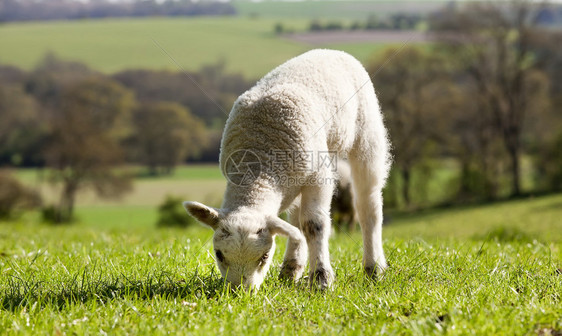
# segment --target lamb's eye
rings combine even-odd
[[[255,233],[258,235],[264,232],[264,230],[265,229],[261,228]]]
[[[258,263],[261,267],[262,266],[266,263],[269,256],[269,253],[265,253],[259,260]]]
[[[217,259],[221,262],[224,262],[224,257],[221,251],[219,250],[217,250],[215,251]]]

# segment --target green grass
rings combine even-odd
[[[494,237],[503,230],[516,236],[520,233],[527,237],[524,241],[536,239],[543,242],[562,242],[562,195],[533,198],[482,205],[442,209],[435,209],[409,213],[389,214],[386,219],[387,223],[385,231],[385,235],[411,239],[417,237],[421,237],[425,239],[438,238],[443,239],[454,237],[459,239],[484,238],[489,234]]]
[[[8,171],[18,179],[22,182],[29,185],[33,185],[39,182],[44,180],[43,175],[44,177],[44,173],[43,173],[39,170],[35,168],[19,168],[15,169],[12,169]]]
[[[202,66],[224,61],[228,72],[242,73],[248,78],[259,78],[278,65],[290,58],[311,49],[323,47],[339,49],[349,52],[363,62],[369,61],[373,53],[382,50],[383,44],[364,43],[313,45],[300,44],[285,37],[274,34],[274,25],[280,22],[293,31],[304,31],[309,23],[308,19],[285,18],[281,20],[269,18],[229,17],[213,18],[208,16],[198,18],[164,18],[118,19],[18,23],[0,24],[0,41],[2,41],[2,51],[0,55],[0,64],[10,64],[29,70],[36,66],[46,53],[51,52],[64,59],[82,62],[97,70],[108,73],[135,68],[166,69],[173,71],[189,70],[194,71],[199,70]]]
[[[154,208],[163,201],[167,195],[183,196],[187,199],[199,199],[214,205],[218,205],[226,184],[226,180],[222,176],[218,165],[197,165],[178,166],[172,175],[147,176],[143,167],[130,167],[124,169],[137,176],[134,181],[132,191],[117,199],[100,199],[90,190],[83,190],[79,192],[76,201],[79,213],[83,210],[82,218],[89,222],[95,221],[96,217],[90,221],[88,217],[90,213],[95,213],[95,209],[105,208],[112,209],[117,212],[122,211],[127,215],[137,207]],[[60,194],[59,188],[47,182],[48,171],[33,169],[16,169],[13,173],[22,182],[38,190],[46,203],[53,203],[57,201]]]
[[[94,226],[102,228],[114,228],[131,229],[153,227],[158,219],[157,207],[169,196],[181,197],[186,200],[197,200],[213,206],[220,206],[226,182],[222,176],[218,165],[205,164],[178,166],[172,175],[156,176],[147,176],[143,167],[130,167],[125,169],[140,176],[134,182],[132,191],[117,199],[100,199],[90,190],[84,190],[78,193],[76,201],[76,217],[78,221],[86,226]],[[14,175],[25,184],[34,188],[40,192],[45,204],[56,204],[60,195],[59,189],[46,181],[48,171],[33,169],[18,169],[13,171]],[[24,216],[24,221],[28,223],[40,222],[40,213],[31,213]]]
[[[384,243],[390,267],[381,279],[374,281],[366,279],[361,272],[361,238],[358,232],[334,234],[331,240],[331,254],[337,278],[332,291],[322,293],[309,290],[305,284],[293,286],[279,282],[276,278],[285,239],[277,238],[280,243],[272,269],[262,288],[254,296],[240,291],[229,291],[220,280],[211,257],[210,231],[198,226],[184,230],[163,229],[132,223],[116,227],[107,226],[103,219],[116,216],[110,211],[100,209],[98,222],[56,227],[39,225],[28,219],[0,224],[0,328],[3,334],[178,334],[214,334],[218,333],[253,334],[451,334],[497,334],[512,335],[556,333],[562,331],[562,270],[562,194],[546,197],[462,209],[436,210],[415,215],[394,216],[384,230]]]
[[[193,164],[191,165],[178,166],[171,175],[150,176],[146,174],[146,169],[140,168],[137,175],[140,175],[141,180],[149,179],[148,180],[215,180],[222,180],[223,176],[219,168],[218,164]]]
[[[132,229],[153,227],[157,221],[158,215],[156,206],[128,206],[114,205],[112,206],[98,206],[80,207],[76,214],[79,221],[86,226],[98,227],[106,229]]]
[[[227,18],[168,18],[122,19],[68,21],[3,24],[0,28],[0,39],[2,43],[1,63],[17,65],[26,69],[34,67],[44,54],[50,51],[63,58],[84,62],[94,68],[109,73],[130,68],[149,68],[179,71],[178,67],[168,54],[185,70],[199,70],[203,65],[225,61],[228,71],[240,72],[250,77],[257,78],[289,58],[309,49],[305,46],[278,37],[273,33],[274,19]],[[291,20],[291,26],[304,27],[305,21]]]

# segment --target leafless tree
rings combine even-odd
[[[517,195],[521,193],[521,170],[520,159],[522,152],[522,136],[526,119],[537,109],[542,108],[544,100],[548,98],[546,94],[545,76],[541,75],[532,51],[532,41],[544,31],[535,22],[537,5],[527,1],[517,1],[508,3],[473,3],[460,10],[453,10],[441,15],[439,20],[434,21],[433,28],[437,36],[449,49],[452,58],[458,60],[462,65],[477,89],[477,95],[483,99],[483,109],[491,114],[490,120],[496,132],[501,135],[504,147],[509,158],[512,194]]]

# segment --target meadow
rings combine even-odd
[[[158,205],[169,195],[218,206],[226,183],[215,165],[179,167],[172,176],[154,177],[138,172],[133,192],[118,200],[98,199],[92,192],[81,192],[77,201],[77,223],[56,226],[42,223],[38,211],[10,221],[0,221],[0,334],[236,334],[314,334],[469,335],[478,334],[527,335],[562,335],[562,194],[543,196],[487,204],[411,211],[386,211],[383,235],[389,269],[375,281],[364,277],[361,267],[362,243],[360,231],[333,232],[330,246],[336,281],[331,291],[319,292],[308,287],[306,278],[294,285],[277,280],[286,240],[280,236],[273,266],[262,288],[255,294],[231,288],[221,280],[213,260],[211,231],[197,224],[186,229],[156,227]],[[202,65],[225,61],[227,71],[240,73],[255,79],[290,57],[319,46],[346,50],[365,63],[386,45],[371,43],[302,44],[272,32],[279,21],[289,30],[304,31],[313,17],[355,19],[367,13],[368,2],[347,1],[348,14],[334,2],[319,6],[315,1],[304,1],[297,12],[286,3],[264,2],[250,6],[250,2],[235,2],[242,16],[223,18],[166,18],[83,20],[70,22],[13,23],[0,25],[0,63],[32,69],[48,51],[68,60],[77,60],[106,73],[135,68],[200,70]],[[413,175],[414,199],[423,206],[441,203],[454,188],[455,168],[448,163],[435,169],[433,176]],[[46,173],[31,169],[14,171],[19,180],[38,189],[48,203],[56,202],[59,190],[45,182]],[[524,190],[531,190],[532,174],[525,170]]]
[[[135,176],[132,190],[119,198],[104,199],[97,197],[93,191],[87,189],[80,192],[77,198],[77,217],[79,221],[88,225],[111,227],[150,227],[157,221],[157,207],[169,196],[182,198],[186,200],[196,200],[216,207],[220,205],[226,183],[217,164],[191,164],[177,167],[171,175],[157,176],[150,176],[145,168],[137,166],[129,166],[122,169]],[[458,166],[454,160],[437,160],[431,163],[432,171],[429,175],[418,168],[413,170],[411,185],[412,208],[430,208],[447,204],[453,199],[458,187]],[[12,171],[20,181],[40,192],[46,204],[57,203],[60,193],[60,188],[49,183],[47,170],[30,169],[19,169]],[[401,216],[405,214],[403,200],[399,194],[403,185],[398,176],[395,186],[390,181],[385,189],[384,196],[387,202],[387,212],[391,215],[397,214]],[[525,173],[522,182],[525,191],[534,189],[534,183],[531,162],[528,158],[523,158],[522,166]],[[503,181],[500,197],[509,197],[509,180]],[[38,214],[31,214],[26,217],[30,222],[39,221]],[[391,204],[391,200],[396,198],[397,204]]]
[[[264,17],[243,17],[156,18],[89,20],[45,22],[11,23],[0,25],[0,39],[2,43],[2,50],[0,54],[0,64],[14,65],[29,70],[36,66],[45,54],[51,53],[66,60],[80,61],[99,71],[110,73],[133,68],[163,69],[172,71],[187,70],[195,71],[206,65],[224,62],[228,72],[241,73],[248,78],[259,78],[276,66],[290,58],[308,50],[321,47],[342,49],[350,52],[363,61],[367,61],[371,54],[381,49],[382,44],[374,43],[353,44],[348,46],[344,44],[329,44],[311,45],[298,43],[283,35],[275,35],[274,30],[275,23],[282,22],[287,30],[298,31],[305,30],[309,23],[309,19],[287,18],[282,20]]]
[[[153,204],[159,199],[157,190],[181,188],[184,196],[199,200],[215,197],[224,188],[216,167],[179,168],[175,176],[163,178],[139,178],[135,192],[119,204],[92,203],[87,197],[81,199],[78,210],[80,222],[65,226],[38,224],[37,215],[29,214],[18,220],[0,223],[0,329],[3,334],[165,334],[169,333],[196,334],[223,333],[314,334],[464,334],[547,335],[562,332],[562,221],[562,194],[477,206],[388,214],[384,232],[384,243],[390,266],[387,272],[375,282],[364,277],[361,268],[361,237],[359,232],[338,232],[333,234],[330,247],[337,280],[332,290],[324,293],[311,290],[304,281],[295,285],[280,282],[277,277],[285,241],[281,236],[276,239],[279,245],[270,274],[259,292],[253,294],[231,289],[221,281],[212,256],[211,231],[199,226],[183,229],[157,229],[153,223],[157,219]],[[33,171],[22,171],[18,176],[27,183],[37,183]],[[146,199],[139,205],[142,193]]]
[[[115,227],[132,228],[144,228],[154,226],[157,220],[157,207],[169,196],[180,197],[186,200],[198,200],[218,207],[227,181],[222,177],[219,167],[213,164],[206,165],[205,164],[178,167],[172,175],[162,176],[148,176],[146,170],[140,167],[127,167],[126,169],[129,173],[137,176],[134,181],[132,190],[119,198],[104,199],[97,197],[93,191],[87,189],[80,191],[76,201],[76,217],[81,224],[109,228]],[[60,192],[59,187],[48,182],[48,172],[35,169],[19,169],[13,172],[20,181],[40,192],[45,204],[57,203]],[[36,222],[41,221],[38,213],[25,214],[23,221]]]

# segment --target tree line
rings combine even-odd
[[[449,189],[446,203],[485,201],[532,192],[562,191],[562,82],[562,33],[540,25],[536,17],[541,13],[533,3],[519,2],[510,4],[472,3],[462,8],[449,8],[432,18],[430,28],[434,43],[391,47],[367,65],[377,92],[393,146],[394,165],[385,196],[387,206],[412,208],[423,205],[413,194],[429,190],[427,184],[438,172],[439,163],[450,162],[454,173],[449,185],[440,185],[439,189]],[[49,180],[62,186],[60,200],[54,208],[45,210],[45,216],[64,221],[71,219],[76,193],[83,188],[92,188],[101,196],[116,196],[130,188],[130,180],[123,171],[114,168],[124,164],[143,164],[150,174],[169,174],[175,165],[188,160],[217,162],[221,131],[233,101],[254,83],[237,74],[226,74],[223,64],[216,64],[191,73],[147,70],[127,70],[109,76],[97,72],[80,63],[64,61],[48,54],[35,69],[28,71],[0,65],[0,166],[46,166]],[[532,180],[532,187],[522,188],[523,180]],[[12,193],[5,193],[4,198],[13,201]],[[31,196],[27,204],[36,204]]]
[[[390,184],[390,199],[399,199],[407,205],[412,205],[412,175],[416,172],[428,175],[417,180],[426,181],[433,170],[431,163],[436,158],[452,158],[459,168],[457,184],[448,202],[488,200],[506,196],[519,196],[525,193],[562,190],[562,117],[560,110],[562,99],[562,53],[559,47],[562,40],[562,32],[544,27],[537,19],[542,12],[538,6],[528,2],[498,3],[471,3],[461,9],[449,7],[431,19],[430,33],[437,43],[423,47],[402,46],[390,49],[369,66],[382,106],[394,148],[394,169]],[[532,179],[533,190],[522,190],[522,179]],[[524,171],[522,163],[530,161],[530,170]]]
[[[91,188],[99,195],[108,197],[117,196],[130,189],[130,176],[113,168],[125,164],[143,164],[150,174],[169,174],[177,164],[190,160],[217,162],[218,158],[220,134],[229,109],[237,96],[252,85],[240,75],[225,74],[223,64],[208,65],[195,73],[143,70],[128,70],[108,76],[95,71],[80,63],[61,60],[52,55],[47,55],[34,70],[27,72],[11,66],[0,66],[0,166],[27,166],[46,167],[49,180],[62,187],[59,203],[44,213],[55,221],[68,221],[72,218],[75,196],[80,189]]]
[[[368,31],[375,30],[380,31],[384,30],[388,31],[415,30],[428,24],[450,18],[450,14],[463,9],[458,6],[463,6],[454,2],[450,2],[440,10],[427,14],[400,12],[382,15],[370,14],[364,20],[357,19],[347,23],[345,20],[332,19],[322,20],[315,18],[310,21],[307,28],[308,32],[339,31]],[[533,17],[534,23],[543,27],[560,27],[562,24],[562,5],[554,3],[555,4],[543,4],[539,7],[533,8]],[[295,33],[294,29],[285,25],[281,22],[277,22],[274,26],[274,32],[277,34]]]
[[[59,0],[39,1],[31,0],[1,0],[0,5],[0,22],[48,20],[68,20],[92,18],[125,17],[166,16],[188,16],[211,15],[236,15],[236,9],[229,2],[220,1],[168,0],[164,1],[148,0],[137,0],[130,2],[117,2],[102,0],[91,1]]]
[[[366,20],[355,20],[350,23],[335,19],[325,20],[314,19],[309,22],[307,30],[310,32],[337,31],[348,31],[390,30],[412,30],[422,24],[426,18],[419,14],[397,13],[381,17],[373,14],[369,15]],[[296,31],[290,27],[286,27],[282,22],[277,22],[274,26],[274,30],[275,34],[291,34]]]
[[[138,133],[140,127],[150,122],[140,117],[154,110],[156,115],[168,113],[174,121],[181,118],[185,120],[177,125],[197,125],[190,133],[204,132],[205,136],[199,136],[197,141],[192,141],[189,149],[181,149],[180,161],[187,159],[213,162],[218,158],[218,146],[215,133],[220,132],[229,110],[236,97],[252,85],[252,81],[246,80],[241,74],[227,74],[222,63],[205,66],[197,72],[179,72],[138,69],[119,72],[109,76],[93,70],[81,63],[65,61],[50,54],[45,56],[35,69],[28,72],[12,66],[0,66],[0,165],[27,166],[42,166],[46,164],[44,149],[48,135],[57,117],[65,117],[67,122],[74,122],[60,113],[80,114],[81,109],[96,111],[97,115],[124,115],[116,126],[123,132],[124,138],[121,144],[128,147],[127,161],[140,163],[144,159],[139,146],[144,140],[134,135],[134,129]],[[119,98],[127,102],[117,106],[101,105],[110,102],[115,103]],[[158,132],[157,125],[152,125],[151,132]],[[80,98],[80,94],[89,97],[90,101]],[[112,101],[108,101],[111,94],[116,94]],[[159,123],[165,123],[167,119],[162,117]]]
[[[311,21],[308,28],[309,31],[325,31],[344,30],[348,29],[353,31],[358,30],[414,30],[425,18],[419,14],[396,13],[382,17],[375,15],[371,15],[364,21],[356,20],[347,25],[339,21],[335,20],[324,22],[316,19]]]

